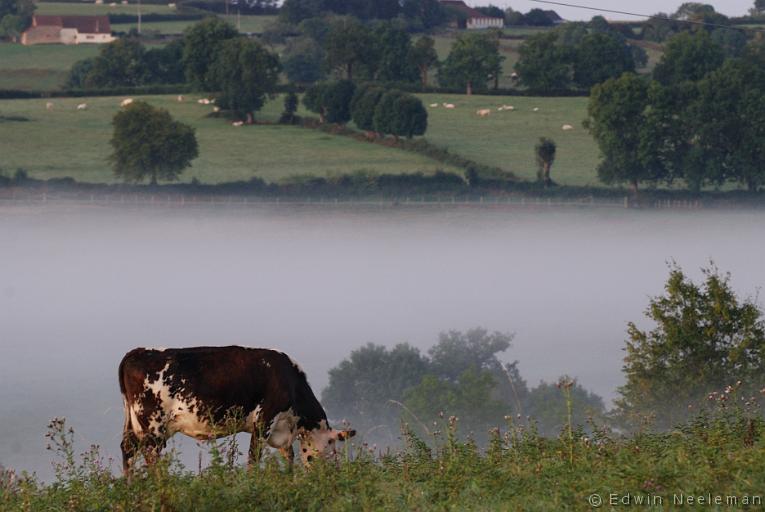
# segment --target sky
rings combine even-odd
[[[591,7],[623,11],[649,15],[659,12],[673,12],[686,0],[643,0],[639,2],[632,0],[560,0],[564,3],[568,3]],[[517,11],[526,12],[533,8],[553,9],[566,20],[588,20],[599,13],[589,10],[545,4],[528,0],[469,0],[465,2],[472,6],[492,4],[497,5],[503,8],[510,7]],[[724,1],[709,1],[705,2],[713,5],[717,11],[729,16],[745,15],[753,4],[753,0],[726,0]],[[614,14],[602,13],[607,19],[637,19],[633,17]]]

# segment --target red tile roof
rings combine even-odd
[[[70,29],[76,29],[79,33],[102,34],[111,34],[111,29],[108,16],[76,16],[64,15],[60,16],[50,15],[33,15],[32,27],[41,26],[55,26]]]

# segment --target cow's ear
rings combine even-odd
[[[356,432],[355,430],[339,430],[341,431],[337,431],[337,439],[341,441],[344,441],[351,438],[351,437],[355,436]]]

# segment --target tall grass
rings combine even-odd
[[[508,417],[506,425],[493,427],[486,448],[457,436],[458,417],[443,417],[424,437],[416,435],[406,424],[402,425],[400,450],[381,452],[363,443],[349,446],[335,459],[318,461],[309,469],[288,466],[279,455],[267,455],[261,464],[248,470],[238,462],[239,450],[234,436],[210,444],[211,464],[193,471],[181,465],[175,452],[166,453],[152,466],[138,465],[129,480],[113,474],[95,446],[76,457],[72,432],[61,419],[52,421],[48,435],[55,458],[56,480],[45,484],[30,475],[0,472],[0,510],[118,510],[122,511],[355,510],[591,510],[595,495],[608,510],[614,500],[651,499],[669,509],[678,496],[708,496],[760,503],[765,492],[765,444],[762,419],[750,399],[741,400],[731,391],[710,397],[712,407],[694,420],[667,433],[642,432],[625,437],[594,424],[588,433],[568,422],[559,438],[542,438],[534,428]]]

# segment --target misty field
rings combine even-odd
[[[328,175],[363,170],[382,173],[433,172],[438,169],[461,172],[420,155],[303,128],[273,125],[233,128],[225,119],[208,117],[213,107],[196,104],[197,95],[189,95],[185,103],[178,103],[174,96],[145,96],[146,101],[169,109],[173,115],[196,128],[200,144],[200,156],[182,176],[183,182],[196,178],[205,183],[216,183],[260,177],[268,181],[276,181],[295,174]],[[536,172],[534,146],[540,136],[552,137],[558,143],[558,153],[552,179],[562,184],[596,184],[597,147],[588,132],[581,126],[586,110],[586,98],[534,98],[427,94],[421,96],[425,104],[453,102],[456,109],[430,108],[427,140],[483,164],[498,166],[526,179],[534,179]],[[0,103],[0,114],[28,117],[27,122],[5,122],[0,124],[0,150],[4,154],[3,169],[7,173],[23,167],[35,178],[71,177],[86,182],[114,182],[108,163],[111,117],[117,112],[121,97],[54,99],[54,111],[45,111],[45,100],[7,100]],[[267,104],[257,118],[275,123],[282,108],[282,96]],[[477,117],[475,110],[489,107],[494,110],[488,118]],[[512,103],[514,111],[497,112],[495,107]],[[88,102],[88,111],[75,111],[76,104]],[[574,124],[574,130],[565,132],[560,129],[563,124]]]
[[[169,109],[173,116],[196,127],[201,155],[181,177],[184,182],[196,178],[204,183],[220,183],[259,177],[270,182],[299,174],[328,175],[363,170],[394,173],[421,172],[431,173],[439,169],[452,169],[420,155],[294,126],[265,125],[235,128],[225,119],[208,117],[213,111],[213,106],[197,104],[198,95],[190,95],[182,104],[173,96],[144,96],[145,101]],[[119,108],[121,97],[53,99],[53,111],[46,111],[46,100],[7,100],[0,103],[0,112],[5,116],[26,116],[29,121],[8,121],[0,123],[0,151],[3,155],[3,171],[11,172],[24,167],[34,178],[70,177],[83,182],[114,182],[108,158],[110,152],[111,120]],[[260,120],[275,121],[282,109],[282,98],[269,102],[258,116]],[[77,111],[75,107],[82,102],[89,104],[86,111]]]

